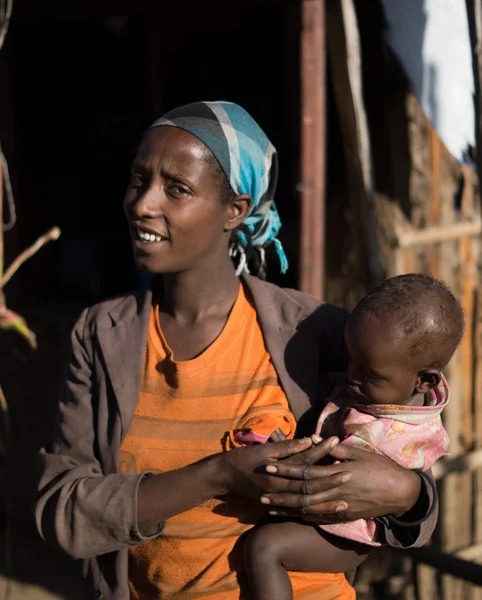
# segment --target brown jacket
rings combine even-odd
[[[151,303],[151,291],[139,291],[97,304],[83,312],[72,333],[72,346],[66,387],[59,406],[59,419],[55,442],[41,453],[41,475],[36,513],[38,529],[44,539],[74,557],[85,561],[85,574],[94,591],[92,597],[114,600],[127,600],[129,596],[127,581],[127,548],[158,536],[163,526],[151,537],[145,537],[140,533],[136,520],[137,489],[143,474],[120,474],[118,468],[120,444],[127,432],[137,404]],[[327,304],[321,304],[313,298],[294,290],[283,289],[247,275],[243,280],[254,301],[267,346],[291,408],[297,419],[310,414],[310,407],[320,393],[320,382],[325,371],[343,371],[348,364],[343,339],[343,330],[347,314],[346,310]],[[436,522],[435,514],[420,527],[391,530],[386,526],[387,543],[396,546],[422,545],[430,537]],[[425,485],[428,503],[435,502],[430,487]]]

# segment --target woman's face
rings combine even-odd
[[[178,128],[162,126],[151,129],[144,138],[132,166],[130,182],[124,201],[124,208],[130,227],[133,244],[135,261],[140,269],[156,274],[180,272],[193,269],[201,265],[219,264],[219,256],[227,257],[230,234],[244,219],[247,208],[247,201],[223,204],[220,199],[220,177],[212,167],[213,156],[203,143],[194,136]]]

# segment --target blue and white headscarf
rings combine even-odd
[[[252,200],[250,211],[243,224],[249,232],[252,246],[260,252],[261,263],[264,263],[264,247],[274,242],[281,265],[281,272],[285,273],[288,267],[288,262],[281,243],[277,238],[281,223],[274,199],[278,175],[278,159],[276,150],[260,127],[242,107],[233,103],[221,102],[197,102],[177,108],[167,113],[150,127],[165,126],[178,127],[194,135],[208,147],[218,161],[234,192],[251,196]],[[246,233],[241,230],[236,230],[237,238],[231,249],[231,254],[239,255],[238,273],[248,270],[246,256],[248,241]]]

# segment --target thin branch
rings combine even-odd
[[[1,13],[0,28],[0,48],[2,47],[7,33],[11,17],[13,5],[13,0],[6,0],[6,6],[4,0],[1,1],[0,8]]]
[[[57,227],[53,227],[46,233],[37,239],[37,241],[31,246],[22,252],[12,263],[6,271],[3,277],[0,281],[0,288],[4,287],[23,263],[27,261],[31,257],[43,246],[49,242],[58,239],[61,233],[60,229]]]
[[[3,174],[3,183],[5,190],[6,203],[7,203],[9,215],[9,221],[6,223],[2,223],[3,231],[9,231],[15,226],[17,218],[15,205],[9,172],[8,165],[4,154],[0,152],[0,157]]]

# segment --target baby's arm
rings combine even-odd
[[[330,536],[315,525],[296,521],[268,523],[253,530],[247,538],[245,548],[245,564],[250,584],[251,598],[255,600],[289,600],[293,598],[291,584],[286,571],[298,571],[312,573],[346,573],[358,567],[368,555],[370,547],[341,538]]]

